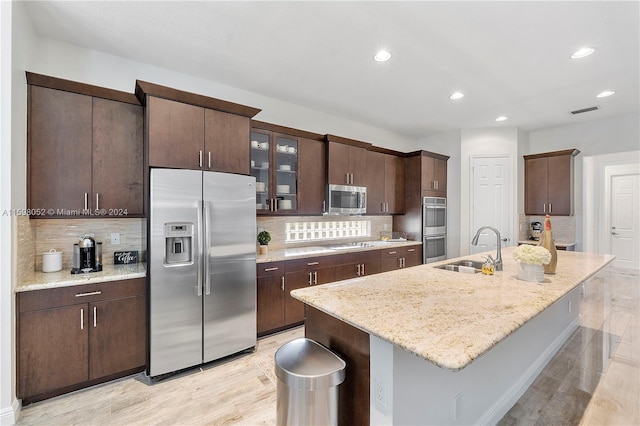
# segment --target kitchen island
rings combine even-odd
[[[572,252],[559,252],[557,274],[545,276],[545,283],[539,284],[516,280],[517,264],[512,257],[512,248],[503,249],[504,270],[492,276],[454,272],[436,268],[457,259],[293,291],[291,295],[307,304],[306,336],[332,348],[347,360],[347,378],[341,390],[341,418],[352,424],[489,424],[497,422],[515,402],[578,325],[581,284],[613,260],[613,256]],[[464,259],[482,260],[482,255],[471,255]]]

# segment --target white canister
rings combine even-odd
[[[42,271],[45,272],[56,272],[62,270],[62,257],[63,251],[56,251],[56,249],[51,249],[50,251],[42,254],[43,258]]]

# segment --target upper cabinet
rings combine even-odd
[[[28,208],[37,212],[33,217],[139,217],[144,215],[144,181],[143,108],[133,94],[126,93],[31,73],[27,73],[28,97]]]
[[[573,193],[574,171],[574,158],[580,151],[576,149],[565,150],[524,156],[525,170],[525,215],[542,215],[547,214],[569,216],[574,214],[574,197]]]
[[[256,206],[258,214],[322,214],[325,188],[324,168],[325,150],[321,135],[261,122],[253,121],[250,142],[250,161],[251,175],[256,177]]]
[[[422,157],[421,169],[422,171],[421,177],[422,181],[422,196],[446,197],[447,173],[447,159],[437,155],[430,156],[426,155]]]
[[[325,135],[328,142],[328,150],[327,173],[329,184],[363,186],[367,186],[367,150],[372,144],[344,138],[332,135]]]
[[[147,141],[149,166],[191,169],[242,174],[249,175],[249,157],[250,119],[261,110],[217,99],[173,89],[142,81],[136,81],[136,95],[146,106]]]
[[[400,214],[404,213],[404,193],[403,170],[402,158],[395,155],[382,152],[371,151],[367,151],[367,179],[366,183],[367,191],[367,214]]]

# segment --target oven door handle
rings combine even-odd
[[[444,235],[430,236],[425,236],[424,239],[427,240],[444,239],[446,238],[446,235],[442,234]]]

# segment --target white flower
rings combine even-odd
[[[545,248],[541,246],[535,246],[527,244],[519,245],[513,252],[513,257],[518,261],[522,263],[529,264],[549,264],[551,260],[551,255],[549,251]]]

